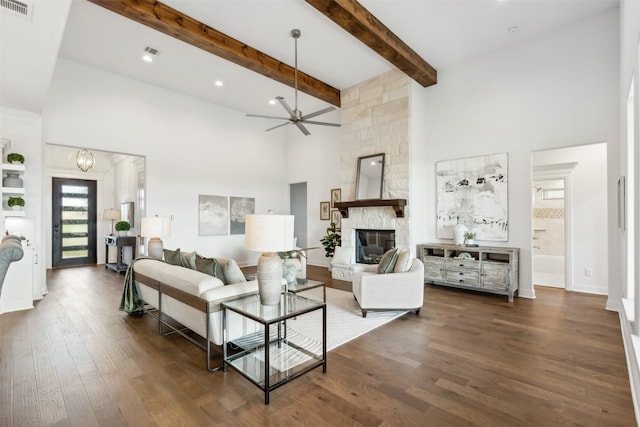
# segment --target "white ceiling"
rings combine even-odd
[[[34,0],[34,19],[28,21],[0,12],[1,39],[0,44],[0,106],[41,113],[57,55],[242,111],[260,114],[282,115],[281,106],[268,106],[268,100],[280,95],[293,105],[293,89],[151,29],[83,0]],[[359,0],[364,6],[441,73],[451,66],[619,6],[616,0]],[[343,89],[390,70],[393,66],[302,0],[164,0],[166,4],[293,67],[294,42],[289,33],[292,28],[300,28],[303,34],[298,43],[298,65],[301,70],[339,89]],[[302,111],[308,113],[327,106],[325,102],[300,94],[299,104]],[[140,60],[145,45],[159,49],[161,53],[151,65]],[[216,79],[225,82],[221,89],[214,85]],[[512,27],[518,27],[517,32],[508,31]]]

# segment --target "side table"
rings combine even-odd
[[[123,247],[132,247],[132,259],[136,258],[136,236],[105,236],[105,267],[113,270],[119,273],[127,270],[128,264],[123,263]],[[117,256],[116,263],[109,263],[109,246],[116,246]]]
[[[264,402],[269,405],[269,393],[284,384],[320,366],[326,374],[326,303],[299,296],[292,293],[282,293],[279,304],[270,306],[260,304],[259,295],[255,294],[222,303],[223,311],[223,364],[225,371],[228,365],[264,391]],[[305,315],[316,310],[322,310],[322,333],[322,350],[319,354],[294,342],[287,337],[286,323],[288,319]],[[234,312],[263,326],[260,331],[232,341],[240,349],[232,355],[228,354],[229,335],[228,312]],[[272,353],[279,356],[271,358]]]

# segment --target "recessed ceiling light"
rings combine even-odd
[[[220,87],[222,87],[224,85],[222,81],[218,80],[216,81],[215,82],[215,86]]]
[[[276,103],[275,99],[270,99],[269,102],[270,105],[275,105]]]
[[[146,46],[143,50],[142,59],[143,61],[148,62],[152,62],[154,57],[160,55],[160,51],[158,49],[148,46]]]
[[[153,60],[152,56],[148,54],[143,54],[142,59],[143,61],[148,62],[152,62]]]

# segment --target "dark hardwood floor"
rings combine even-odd
[[[605,297],[537,287],[537,300],[518,298],[511,305],[504,297],[431,286],[425,287],[425,304],[419,317],[406,315],[328,353],[328,373],[317,369],[272,392],[270,405],[264,406],[262,392],[234,371],[210,373],[204,368],[204,352],[179,336],[159,337],[156,324],[149,316],[129,316],[117,310],[124,276],[99,266],[61,269],[48,272],[49,294],[31,310],[0,315],[0,426],[74,425],[79,426],[257,426],[569,426],[636,426],[618,316],[605,310]],[[334,287],[350,290],[350,283],[329,280],[327,269],[309,266],[309,277],[327,281]]]

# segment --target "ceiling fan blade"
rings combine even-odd
[[[296,122],[298,123],[295,123],[297,127],[301,130],[302,133],[306,136],[310,135],[310,132],[304,126],[301,122]]]
[[[283,117],[268,116],[264,115],[250,114],[246,114],[247,117],[252,117],[263,118],[272,119],[285,120],[289,120],[289,118]]]
[[[286,102],[284,98],[280,96],[277,96],[275,99],[278,101],[289,114],[291,118],[295,118],[295,114],[294,112]]]
[[[289,121],[284,123],[283,123],[270,128],[265,130],[265,132],[270,131],[277,128],[290,124],[294,123]]]
[[[341,127],[341,124],[324,122],[312,121],[304,120],[303,123],[306,124],[321,125],[326,126]]]
[[[315,117],[326,113],[331,111],[335,110],[335,107],[331,106],[331,107],[326,108],[307,115],[302,117],[303,120],[307,120],[306,119]]]

